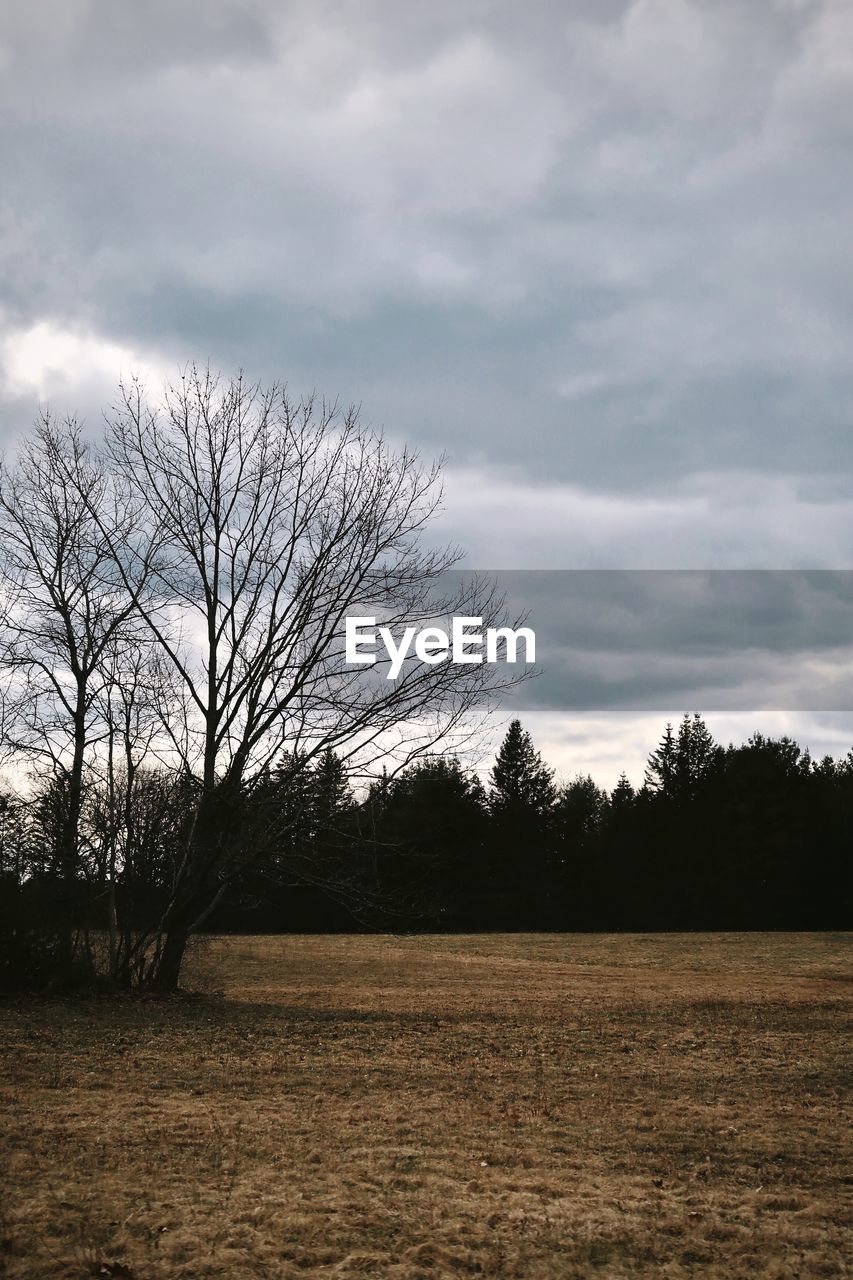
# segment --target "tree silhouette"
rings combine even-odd
[[[470,715],[506,677],[486,665],[413,663],[397,680],[370,679],[344,662],[343,621],[348,614],[378,613],[391,628],[453,614],[483,617],[491,626],[504,612],[491,583],[472,578],[453,592],[440,591],[457,551],[423,546],[420,535],[439,502],[439,471],[422,467],[410,452],[394,453],[380,436],[359,424],[357,411],[310,399],[293,403],[280,385],[249,385],[241,376],[225,381],[193,367],[154,404],[137,384],[128,387],[107,428],[110,462],[140,514],[130,538],[109,541],[115,566],[179,689],[163,721],[178,768],[200,780],[197,811],[160,926],[149,981],[165,991],[176,987],[187,942],[270,842],[251,793],[266,786],[272,764],[286,750],[305,769],[330,746],[368,763],[389,754],[405,762],[470,726]],[[157,598],[143,608],[130,575],[137,564],[150,565]]]
[[[483,854],[487,833],[487,812],[479,780],[470,776],[455,758],[428,757],[405,770],[389,784],[376,832],[380,879],[386,901],[395,908],[401,920],[429,922],[432,927],[448,928],[476,918]]]
[[[668,722],[659,745],[649,754],[645,776],[645,784],[650,790],[668,796],[673,795],[676,766],[676,742],[672,724]]]
[[[111,489],[110,476],[72,418],[60,423],[44,413],[32,437],[23,441],[15,465],[0,470],[0,582],[3,604],[0,637],[0,666],[10,681],[3,727],[4,745],[43,776],[50,772],[62,797],[52,845],[53,873],[61,883],[55,922],[66,981],[79,961],[88,966],[91,958],[78,955],[74,947],[81,867],[80,828],[93,747],[105,734],[100,705],[112,656],[138,634],[134,608],[112,556],[112,547],[127,537],[136,513],[132,500],[123,509]],[[139,601],[144,598],[147,566],[141,561],[126,571]]]
[[[526,822],[534,819],[545,821],[553,806],[556,798],[553,770],[543,764],[540,753],[535,750],[530,734],[522,728],[520,720],[513,719],[498,752],[491,774],[490,808],[493,814],[500,819],[518,817]]]
[[[692,717],[685,714],[680,724],[675,747],[674,775],[672,781],[674,794],[682,799],[694,798],[707,782],[713,770],[720,766],[723,751],[716,743],[700,715],[695,712]]]
[[[490,893],[492,923],[516,927],[533,927],[549,917],[551,909],[552,819],[557,794],[553,771],[545,765],[519,720],[514,718],[508,729],[490,774],[489,802],[492,821],[492,835],[490,865]]]
[[[635,799],[635,790],[623,770],[616,785],[611,794],[610,799],[612,808],[616,811],[622,811],[629,810]]]
[[[608,796],[589,775],[579,775],[560,789],[554,812],[555,851],[552,861],[552,874],[560,906],[559,919],[576,927],[590,927],[598,908],[602,831],[608,811]]]

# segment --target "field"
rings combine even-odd
[[[597,1276],[842,1277],[853,1251],[845,1212],[853,1183],[847,1096],[850,936],[838,935],[495,936],[469,937],[298,937],[213,939],[202,945],[187,975],[202,994],[171,1000],[5,1001],[1,1008],[3,1197],[0,1201],[0,1274],[42,1280],[94,1276],[157,1280],[197,1277],[518,1277],[527,1280]]]

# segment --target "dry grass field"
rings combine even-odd
[[[0,1203],[0,1271],[11,1277],[64,1280],[92,1275],[157,1280],[191,1277],[518,1277],[524,1280],[597,1276],[838,1277],[853,1253],[846,1214],[853,1182],[847,1097],[850,937],[837,935],[683,935],[673,936],[287,937],[213,939],[195,956],[190,977],[205,994],[176,1000],[6,1001],[2,1007],[2,1151],[5,1191]]]

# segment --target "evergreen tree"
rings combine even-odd
[[[473,920],[477,879],[482,859],[487,815],[480,780],[468,776],[456,758],[428,757],[407,768],[390,783],[377,834],[381,861],[380,878],[384,889],[393,888],[396,899],[414,919],[426,919],[445,928]]]
[[[685,714],[679,727],[675,753],[674,786],[675,793],[682,799],[694,798],[709,779],[714,769],[719,766],[723,750],[718,747],[704,721],[697,712],[691,717]]]
[[[555,927],[589,927],[592,905],[597,897],[597,881],[602,829],[608,803],[606,792],[597,786],[591,776],[579,775],[560,789],[553,815],[554,852],[549,869],[557,899],[553,917]]]
[[[555,810],[555,820],[559,828],[568,832],[573,839],[581,844],[588,844],[596,838],[607,806],[607,793],[599,788],[590,775],[578,775],[575,779],[562,788],[559,794]]]
[[[486,791],[478,774],[475,773],[471,775],[470,788],[470,793],[472,798],[484,813],[488,808],[488,799]],[[853,759],[853,752],[851,756]]]
[[[660,745],[649,755],[645,778],[646,786],[657,795],[670,799],[686,800],[694,797],[721,761],[722,751],[715,742],[704,721],[697,712],[692,716],[684,714],[676,736],[671,723],[667,723]]]
[[[556,907],[553,898],[554,877],[553,814],[557,794],[552,770],[544,765],[529,736],[516,718],[511,723],[498,753],[491,775],[490,803],[492,838],[486,889],[487,914],[491,923],[498,927],[535,928],[552,924]]]
[[[637,792],[623,771],[609,798],[602,825],[598,858],[588,893],[586,926],[605,929],[632,927],[636,922],[637,903],[647,892],[644,877],[646,862],[645,835],[649,809],[655,795],[646,785]]]
[[[313,780],[304,755],[297,752],[284,752],[277,768],[273,773],[271,789],[267,798],[271,799],[276,811],[271,823],[271,829],[275,843],[284,851],[301,852],[311,843],[313,834],[312,810],[313,806]]]
[[[534,748],[530,734],[523,729],[519,719],[513,719],[498,753],[491,775],[490,807],[493,814],[499,818],[520,817],[528,821],[532,819],[541,821],[547,818],[556,800],[553,770],[543,764],[540,754]]]
[[[353,806],[353,798],[345,763],[330,746],[323,753],[313,771],[312,786],[312,814],[317,836],[321,840],[324,834],[335,829]]]
[[[610,802],[613,809],[621,812],[629,809],[635,799],[635,790],[623,770],[610,798]]]
[[[672,725],[668,722],[659,746],[649,755],[645,776],[645,784],[651,791],[668,796],[673,794],[676,763],[676,743]]]

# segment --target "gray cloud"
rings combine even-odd
[[[1,21],[5,113],[2,288],[7,322],[14,330],[46,317],[124,344],[282,373],[365,401],[372,415],[465,463],[484,456],[601,489],[648,488],[699,471],[741,470],[822,474],[849,460],[851,296],[844,262],[852,181],[848,163],[853,85],[843,51],[853,37],[850,7],[840,3],[691,3],[681,0],[539,6],[533,16],[509,4],[437,5],[424,14],[382,3],[154,5],[59,1],[26,9],[8,6]]]
[[[469,545],[468,562],[530,567],[846,567],[853,553],[850,487],[853,311],[848,263],[853,105],[853,10],[842,0],[589,0],[522,6],[504,0],[444,0],[425,6],[339,0],[212,0],[204,5],[124,0],[50,0],[0,9],[0,427],[8,440],[26,428],[40,398],[96,421],[120,374],[140,366],[154,382],[190,357],[363,402],[365,415],[397,437],[449,455],[447,512],[437,532]]]
[[[853,711],[853,571],[549,571],[498,572],[496,578],[513,617],[523,616],[536,633],[536,679],[523,683],[514,694],[515,706],[567,712],[657,709],[674,705],[706,711]]]

